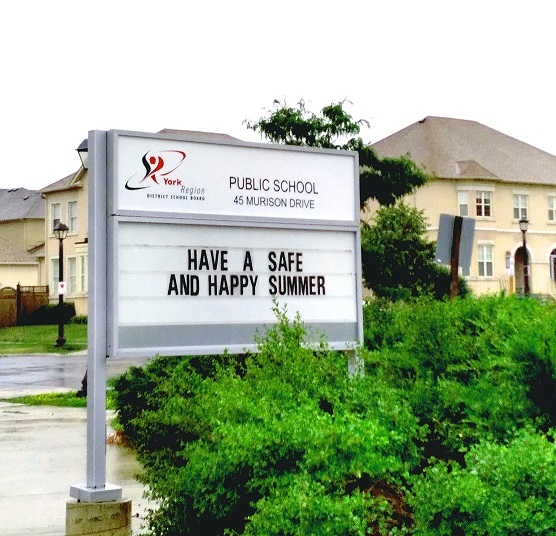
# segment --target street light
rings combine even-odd
[[[527,297],[530,293],[529,276],[529,259],[526,244],[526,232],[528,231],[529,221],[526,219],[519,219],[519,226],[522,233],[523,253],[523,260],[524,282],[524,293]]]
[[[88,140],[86,137],[81,143],[76,150],[77,150],[78,154],[80,158],[84,169],[88,169]]]
[[[57,347],[62,347],[66,342],[64,335],[63,306],[63,293],[61,292],[63,280],[63,241],[67,236],[69,229],[65,224],[59,222],[54,228],[53,230],[55,238],[59,240],[59,312],[58,335],[55,345]]]

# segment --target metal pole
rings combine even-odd
[[[526,231],[522,231],[522,235],[523,241],[522,239],[523,249],[523,259],[524,281],[524,294],[528,297],[530,293],[529,276],[529,258],[526,243]]]
[[[59,292],[59,314],[58,333],[58,337],[56,343],[56,347],[63,347],[66,341],[64,334],[63,307],[63,294]],[[63,238],[59,238],[59,283],[63,282],[64,275],[63,274]]]
[[[454,220],[452,237],[451,248],[450,292],[450,299],[454,299],[458,294],[459,287],[458,286],[459,261],[461,237],[463,222],[463,217],[459,216],[455,216]]]
[[[106,290],[107,270],[106,247],[107,233],[106,208],[107,170],[107,136],[105,131],[91,131],[88,142],[90,163],[88,180],[89,194],[89,238],[88,337],[87,392],[87,484],[70,486],[70,496],[85,502],[98,502],[122,499],[122,487],[106,483],[106,369],[107,347]]]

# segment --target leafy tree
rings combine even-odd
[[[380,207],[375,214],[373,224],[362,223],[361,241],[363,269],[363,274],[367,285],[378,296],[394,300],[399,299],[407,299],[421,295],[428,295],[440,300],[449,293],[450,275],[447,269],[438,265],[434,260],[435,244],[427,240],[425,233],[426,225],[423,212],[400,201],[393,205]],[[464,280],[460,278],[459,285],[460,295],[467,295],[469,291]]]
[[[246,120],[247,128],[256,131],[271,142],[292,145],[357,151],[359,155],[360,173],[360,204],[362,209],[369,198],[376,199],[381,205],[391,205],[399,198],[410,193],[427,181],[428,176],[406,156],[395,158],[379,158],[372,147],[359,136],[362,125],[369,125],[364,119],[355,120],[344,108],[345,101],[330,104],[322,108],[320,114],[315,114],[306,109],[303,99],[294,108],[275,99],[268,117],[264,117],[255,122]]]

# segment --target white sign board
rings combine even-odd
[[[118,233],[117,348],[135,354],[143,347],[149,354],[154,347],[165,353],[184,352],[179,349],[189,345],[197,353],[210,353],[212,346],[224,346],[239,352],[251,344],[264,325],[272,324],[276,320],[272,310],[272,299],[287,305],[289,313],[299,313],[307,328],[319,333],[327,333],[331,343],[358,341],[358,323],[355,262],[357,257],[355,236],[348,231],[332,233],[327,231],[260,228],[243,228],[196,225],[124,222],[120,224]]]
[[[67,293],[67,289],[66,284],[64,281],[60,281],[59,283],[58,281],[58,294],[60,295],[64,295]]]
[[[254,338],[276,321],[274,306],[285,307],[290,318],[299,313],[311,340],[318,342],[324,336],[333,348],[354,348],[362,337],[362,300],[360,263],[357,153],[232,142],[117,131],[107,132],[107,289],[108,324],[107,355],[116,357],[221,353],[225,350],[235,353],[256,349]]]
[[[113,140],[117,145],[117,186],[115,211],[137,211],[241,217],[254,217],[345,222],[353,222],[358,205],[353,177],[355,171],[353,153],[335,151],[319,152],[276,150],[276,146],[262,145],[225,145],[120,134]]]

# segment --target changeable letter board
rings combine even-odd
[[[257,349],[253,339],[277,320],[273,308],[286,308],[289,318],[299,313],[312,341],[318,342],[323,334],[333,348],[352,348],[362,339],[362,305],[358,195],[358,162],[356,153],[215,140],[209,136],[199,138],[115,131],[107,132],[106,201],[107,243],[107,345],[109,357],[223,353],[225,349],[234,353]],[[100,169],[92,176],[102,184]]]

